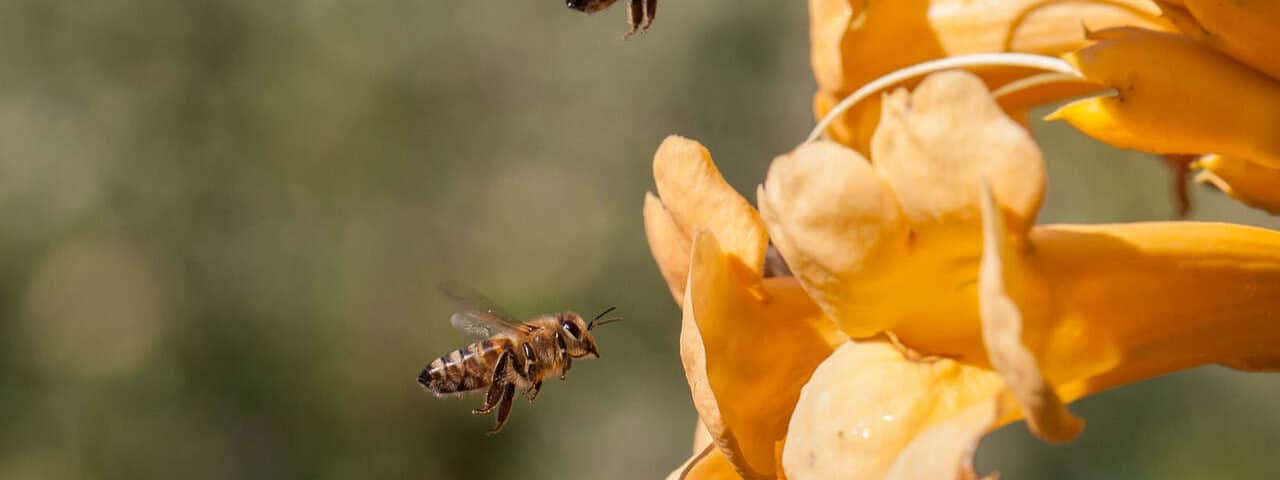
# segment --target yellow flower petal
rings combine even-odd
[[[1280,128],[1280,82],[1266,76],[1183,36],[1132,28],[1119,28],[1095,32],[1100,42],[1066,57],[1089,78],[1116,89],[1117,95],[1091,98],[1071,103],[1050,114],[1047,119],[1064,119],[1088,135],[1118,147],[1157,153],[1190,153],[1213,152],[1245,158],[1258,163],[1280,168],[1280,135],[1275,134]]]
[[[1273,0],[1186,0],[1179,6],[1161,5],[1166,14],[1175,19],[1174,24],[1183,32],[1276,79],[1280,79],[1280,58],[1275,49],[1280,42],[1280,3]]]
[[[712,232],[723,245],[724,251],[734,256],[750,272],[759,276],[763,268],[764,258],[768,243],[767,233],[759,215],[749,202],[726,182],[714,164],[708,150],[697,142],[677,136],[669,136],[655,154],[653,167],[656,186],[663,205],[674,221],[691,238],[693,232],[704,228]]]
[[[810,0],[811,58],[820,90],[847,93],[858,86],[885,73],[927,60],[968,53],[1014,51],[1055,55],[1086,45],[1081,25],[1097,28],[1124,25],[1137,25],[1152,28],[1168,28],[1167,23],[1157,17],[1158,11],[1150,1],[1128,0],[1088,2],[1046,2],[1042,0],[1021,0],[979,3],[962,0],[940,0],[907,2],[888,0]],[[894,55],[884,55],[884,45],[893,45]]]
[[[783,467],[791,480],[822,479],[883,479],[905,448],[930,428],[944,423],[974,405],[990,402],[1001,391],[1003,383],[998,374],[989,370],[965,365],[946,359],[930,362],[919,362],[906,359],[898,349],[881,342],[849,342],[842,346],[820,365],[803,391],[791,419],[783,455]]]
[[[712,437],[701,420],[697,420],[695,427],[695,431],[693,445],[693,453],[697,453],[703,450],[707,446],[712,444]]]
[[[1010,296],[1024,311],[1024,338],[1057,391],[1067,401],[1108,388],[1190,367],[1280,356],[1280,322],[1275,322],[1275,312],[1280,311],[1280,232],[1242,225],[1194,222],[1155,222],[1111,225],[1051,225],[1034,229],[1014,280],[1009,280]]]
[[[1246,357],[1220,363],[1223,365],[1238,370],[1253,372],[1280,372],[1280,354],[1274,355],[1265,355],[1253,357]]]
[[[667,476],[667,480],[741,480],[741,478],[733,468],[724,453],[712,445],[708,445]]]
[[[993,283],[991,262],[982,287],[1006,291],[1001,297],[1011,314],[988,314],[988,318],[1007,321],[1023,309],[1023,331],[991,321],[983,327],[999,338],[988,342],[995,365],[1013,374],[1005,377],[1041,432],[1065,433],[1054,438],[1069,438],[1075,428],[1049,387],[1054,385],[1066,401],[1123,384],[1214,361],[1253,368],[1274,368],[1280,356],[1280,326],[1273,319],[1280,306],[1280,232],[1226,224],[1164,222],[1148,224],[1040,227],[1033,230],[1024,249],[992,248],[1007,255],[1000,270],[1006,284]],[[911,474],[922,451],[939,452],[940,468],[960,467],[964,454],[953,449],[972,445],[984,422],[959,413],[973,405],[991,401],[1005,384],[997,372],[948,360],[917,362],[907,360],[899,350],[873,341],[842,346],[820,366],[802,392],[789,428],[782,462],[789,478],[883,478],[888,470]],[[1013,360],[995,358],[1013,351]],[[1017,418],[1006,413],[999,424]],[[1048,367],[1042,374],[1033,368],[1038,364]],[[936,427],[949,420],[959,426]],[[915,441],[931,447],[911,447]]]
[[[964,0],[942,0],[907,2],[892,0],[810,0],[811,58],[819,89],[813,101],[818,118],[825,116],[832,106],[860,86],[882,75],[919,62],[968,53],[1015,51],[1055,55],[1082,47],[1086,42],[1081,25],[1097,28],[1121,25],[1139,25],[1151,28],[1172,28],[1156,17],[1157,10],[1146,0],[1125,0],[1086,2],[1046,2],[1042,0],[1019,0],[999,2],[972,2]],[[864,153],[869,152],[869,140],[880,111],[877,101],[873,100],[854,108],[828,130],[833,139]],[[1072,88],[1064,90],[1039,90],[1036,97],[1025,97],[1027,104],[1045,102],[1075,94],[1079,89]],[[985,70],[982,76],[994,88],[1023,75],[1012,75],[1010,69]],[[891,56],[884,53],[885,44],[894,46]]]
[[[911,346],[984,360],[979,338],[976,289],[977,263],[982,248],[978,186],[983,176],[990,178],[1007,222],[1017,231],[1024,230],[1033,222],[1042,194],[1044,173],[1041,155],[1027,132],[1001,112],[976,76],[958,71],[932,75],[910,96],[900,91],[885,98],[885,117],[875,136],[875,163],[869,164],[844,147],[817,142],[774,161],[758,203],[776,245],[815,300],[854,338],[864,338],[891,329]],[[930,292],[930,302],[919,302],[920,292]]]
[[[770,168],[766,186],[758,191],[758,204],[776,245],[793,271],[808,287],[809,294],[835,318],[842,319],[842,328],[853,337],[872,336],[888,326],[873,317],[859,316],[860,305],[871,300],[849,288],[850,277],[891,269],[892,259],[903,255],[900,251],[906,248],[909,232],[904,223],[898,220],[898,203],[872,166],[854,151],[830,142],[816,142],[798,147],[792,154],[777,158]]]
[[[916,437],[897,457],[886,475],[886,480],[972,480],[978,478],[973,466],[973,458],[980,440],[987,432],[993,429],[1001,415],[1001,403],[998,398],[971,406],[950,419],[930,428]]]
[[[1084,422],[1070,414],[1043,375],[1033,355],[1022,343],[1022,316],[1018,307],[1005,292],[1005,257],[1017,262],[1018,256],[1007,247],[1005,239],[1008,235],[989,188],[984,182],[982,186],[982,210],[984,222],[984,249],[981,265],[979,294],[983,339],[992,365],[1000,372],[1013,395],[1018,401],[1032,431],[1046,441],[1062,442],[1073,440],[1083,428]]]
[[[1044,191],[1044,165],[1038,148],[1026,130],[1006,116],[987,92],[985,85],[974,75],[961,72],[946,72],[930,76],[909,95],[904,89],[886,97],[881,123],[872,140],[872,156],[878,169],[899,198],[907,221],[918,231],[944,225],[948,228],[978,224],[978,186],[982,178],[988,178],[1013,230],[1023,232],[1034,222]],[[971,230],[961,234],[975,244],[980,242]]]
[[[1201,171],[1196,177],[1197,182],[1209,183],[1230,196],[1248,205],[1265,210],[1273,214],[1280,214],[1280,169],[1258,164],[1236,157],[1217,155],[1208,155],[1192,163],[1192,168]]]
[[[948,116],[930,114],[931,110],[948,110],[944,102],[912,102],[902,115],[921,118],[922,128],[908,123],[898,143],[916,142],[927,146],[895,145],[884,150],[900,156],[866,164],[852,152],[829,144],[809,145],[775,161],[758,201],[775,243],[813,299],[851,336],[862,339],[889,329],[908,346],[927,355],[945,355],[983,368],[991,365],[983,345],[979,306],[979,264],[982,248],[978,198],[980,175],[989,175],[1004,222],[1023,226],[1033,219],[1038,182],[1018,186],[1019,167],[993,168],[986,165],[1021,165],[1013,159],[992,159],[1019,150],[969,148],[964,142],[999,144],[984,137],[990,128],[1009,129],[1008,122],[976,121],[959,107]],[[1185,222],[1094,226],[1042,226],[1024,236],[1019,228],[1009,228],[1009,253],[1005,255],[1005,292],[1022,313],[1022,341],[1043,372],[1043,378],[1066,401],[1110,387],[1208,363],[1262,365],[1280,354],[1280,323],[1272,321],[1280,306],[1280,232],[1235,225]],[[932,151],[936,148],[968,152],[967,158]],[[930,132],[944,130],[933,125],[950,125],[957,137]],[[1040,163],[1038,155],[1026,154],[1024,163]],[[945,177],[930,177],[932,169],[952,173]],[[960,86],[943,90],[960,97]],[[884,129],[899,124],[886,116]],[[966,94],[990,97],[975,88]],[[901,94],[888,97],[887,103],[897,102]],[[1012,183],[1002,192],[1001,182]]]
[[[658,198],[652,194],[646,192],[643,214],[646,236],[653,256],[677,304],[682,303],[689,266],[689,251],[690,241],[688,236],[674,220]]]
[[[681,354],[695,407],[717,446],[745,479],[773,477],[775,467],[774,444],[782,440],[799,392],[813,370],[844,338],[791,277],[768,278],[749,285],[734,270],[735,259],[721,250],[714,234],[704,231],[695,234],[688,288],[686,292],[681,339]]]

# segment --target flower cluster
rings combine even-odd
[[[1115,91],[1113,95],[1084,99],[1064,106],[1047,118],[1066,120],[1088,135],[1118,147],[1165,154],[1208,154],[1191,164],[1201,172],[1197,179],[1211,183],[1242,202],[1280,214],[1280,88],[1280,57],[1274,47],[1280,44],[1280,4],[1268,1],[1233,1],[1187,0],[1179,2],[1156,2],[1179,33],[1162,32],[1133,27],[1118,27],[1088,33],[1095,44],[1065,56],[1085,77]]]
[[[830,140],[809,141],[775,159],[752,204],[723,180],[707,149],[693,140],[671,136],[660,145],[653,162],[657,194],[645,198],[644,219],[651,250],[682,313],[681,357],[699,421],[691,459],[671,474],[678,479],[745,478],[972,478],[971,455],[982,436],[1001,425],[1024,420],[1046,442],[1070,441],[1085,427],[1064,405],[1096,392],[1198,365],[1218,363],[1245,370],[1280,370],[1280,232],[1226,223],[1160,222],[1097,225],[1035,225],[1044,192],[1045,170],[1040,151],[1023,125],[1027,106],[1066,95],[1112,88],[1118,93],[1074,102],[1054,114],[1104,142],[1161,153],[1215,153],[1196,161],[1197,168],[1256,205],[1275,198],[1278,183],[1257,172],[1279,157],[1271,150],[1280,104],[1263,104],[1275,81],[1247,61],[1271,61],[1256,37],[1174,34],[1172,30],[1218,32],[1222,22],[1245,22],[1213,1],[1210,15],[1190,0],[1179,6],[1161,5],[1169,22],[1138,2],[1109,1],[1079,9],[1045,2],[883,2],[811,0],[814,64],[821,88],[816,102]],[[1066,61],[996,61],[971,71],[942,71],[965,61],[998,58],[957,54],[1012,50],[1066,55]],[[1253,104],[1228,108],[1227,95],[1255,95]],[[1150,26],[1080,31],[1094,22]],[[1280,23],[1280,8],[1268,18],[1249,18],[1255,27]],[[889,42],[906,50],[904,56],[874,55]],[[771,268],[774,256],[786,260],[786,269]],[[923,68],[893,62],[924,62]]]

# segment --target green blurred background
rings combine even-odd
[[[0,3],[0,430],[0,479],[169,478],[660,478],[688,456],[694,417],[677,355],[678,312],[647,252],[640,215],[643,193],[651,188],[650,157],[665,134],[678,133],[704,142],[735,187],[752,192],[773,156],[794,147],[812,125],[805,3],[761,0],[665,0],[653,32],[625,42],[623,5],[588,18],[555,0],[455,0],[371,1],[130,0],[95,2],[8,0]],[[1269,478],[1279,472],[1274,445],[1280,444],[1280,377],[1205,368],[1098,395],[1073,406],[1091,422],[1081,440],[1067,447],[1045,447],[1017,424],[989,437],[980,452],[980,469],[1016,478]],[[480,399],[434,399],[414,382],[425,362],[469,341],[447,325],[448,307],[433,289],[443,279],[475,285],[520,315],[569,309],[586,313],[614,305],[630,320],[599,332],[603,360],[578,363],[567,383],[550,382],[536,406],[518,401],[511,425],[498,437],[483,436],[492,418],[469,415]],[[1171,212],[1165,169],[1150,158],[1101,146],[1060,125],[1036,125],[1049,162],[1050,186],[1042,221],[1089,222],[1165,219]],[[1280,223],[1197,187],[1195,217],[1280,227]]]

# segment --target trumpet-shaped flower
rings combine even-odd
[[[1087,77],[1115,90],[1115,95],[1094,97],[1070,103],[1050,115],[1048,119],[1064,119],[1085,133],[1115,146],[1157,153],[1218,153],[1239,157],[1274,167],[1280,167],[1280,136],[1274,135],[1280,127],[1280,82],[1186,36],[1127,27],[1099,31],[1091,34],[1097,43],[1065,57]]]
[[[646,199],[646,230],[661,271],[683,303],[681,353],[694,404],[712,440],[671,477],[675,478],[966,478],[970,457],[981,435],[1005,423],[1025,418],[1036,434],[1052,442],[1072,439],[1083,426],[1063,405],[1091,393],[1184,368],[1217,362],[1254,370],[1280,368],[1280,233],[1237,225],[1179,222],[1083,226],[1033,224],[1045,183],[1039,150],[1019,124],[1006,116],[977,76],[955,72],[930,76],[909,94],[901,90],[885,97],[869,160],[852,149],[826,142],[809,143],[775,160],[758,195],[759,214],[721,180],[704,148],[683,139],[667,139],[654,161],[660,197]],[[795,277],[763,278],[760,258],[770,239],[788,262]]]
[[[1132,27],[1108,29],[1089,34],[1096,43],[1066,57],[1087,78],[1115,91],[1113,95],[1085,99],[1066,105],[1047,118],[1065,120],[1085,133],[1115,146],[1156,153],[1191,154],[1215,154],[1194,164],[1204,172],[1197,178],[1212,184],[1247,204],[1276,213],[1275,191],[1280,190],[1280,177],[1272,173],[1280,167],[1280,138],[1275,133],[1280,127],[1280,57],[1274,50],[1280,39],[1280,3],[1255,0],[1235,1],[1181,0],[1158,2],[1164,14],[1182,34],[1173,34]],[[1254,174],[1245,179],[1244,172]]]
[[[1276,214],[1280,214],[1280,169],[1246,160],[1241,158],[1212,154],[1199,158],[1191,163],[1191,169],[1200,171],[1195,178],[1197,182],[1210,184],[1232,197],[1248,205]]]
[[[1137,25],[1157,29],[1171,29],[1169,23],[1159,18],[1156,6],[1148,0],[1116,0],[1085,2],[1022,0],[995,2],[974,2],[963,0],[810,0],[811,58],[818,86],[813,106],[819,117],[825,117],[839,101],[864,84],[883,75],[921,62],[957,55],[990,52],[1023,52],[1055,56],[1081,47],[1087,43],[1080,25],[1098,28],[1121,25]],[[864,153],[870,150],[869,142],[880,112],[878,98],[872,98],[836,119],[827,131],[833,139]],[[1019,97],[1010,97],[1006,106],[1017,110],[1028,105],[1066,98],[1097,89],[1079,84],[1059,84]],[[993,67],[982,70],[981,74],[992,89],[1026,76],[1029,72],[1023,68]]]

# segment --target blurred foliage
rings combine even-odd
[[[0,256],[0,478],[656,478],[688,456],[694,416],[676,351],[679,314],[649,257],[639,216],[652,152],[669,132],[697,138],[711,148],[731,184],[751,193],[773,156],[794,146],[811,126],[806,9],[801,2],[666,0],[652,32],[625,42],[622,6],[587,18],[557,2],[145,0],[102,2],[11,0],[0,3]],[[1075,407],[1092,421],[1083,440],[1068,448],[1043,448],[1016,425],[993,437],[981,453],[983,469],[999,468],[1011,477],[1260,478],[1276,469],[1266,447],[1280,439],[1280,423],[1272,413],[1280,392],[1277,378],[1204,369],[1094,397]],[[566,383],[550,383],[535,406],[519,401],[508,429],[494,439],[482,435],[492,419],[468,414],[480,399],[432,399],[413,380],[426,362],[469,341],[448,327],[448,308],[433,289],[443,279],[471,283],[520,314],[570,309],[590,313],[612,304],[629,320],[599,333],[603,359],[579,364]],[[1047,150],[1051,182],[1044,220],[1090,222],[1165,218],[1170,213],[1165,172],[1147,157],[1108,150],[1059,125],[1035,127]],[[1273,220],[1197,189],[1198,217],[1280,226]]]

